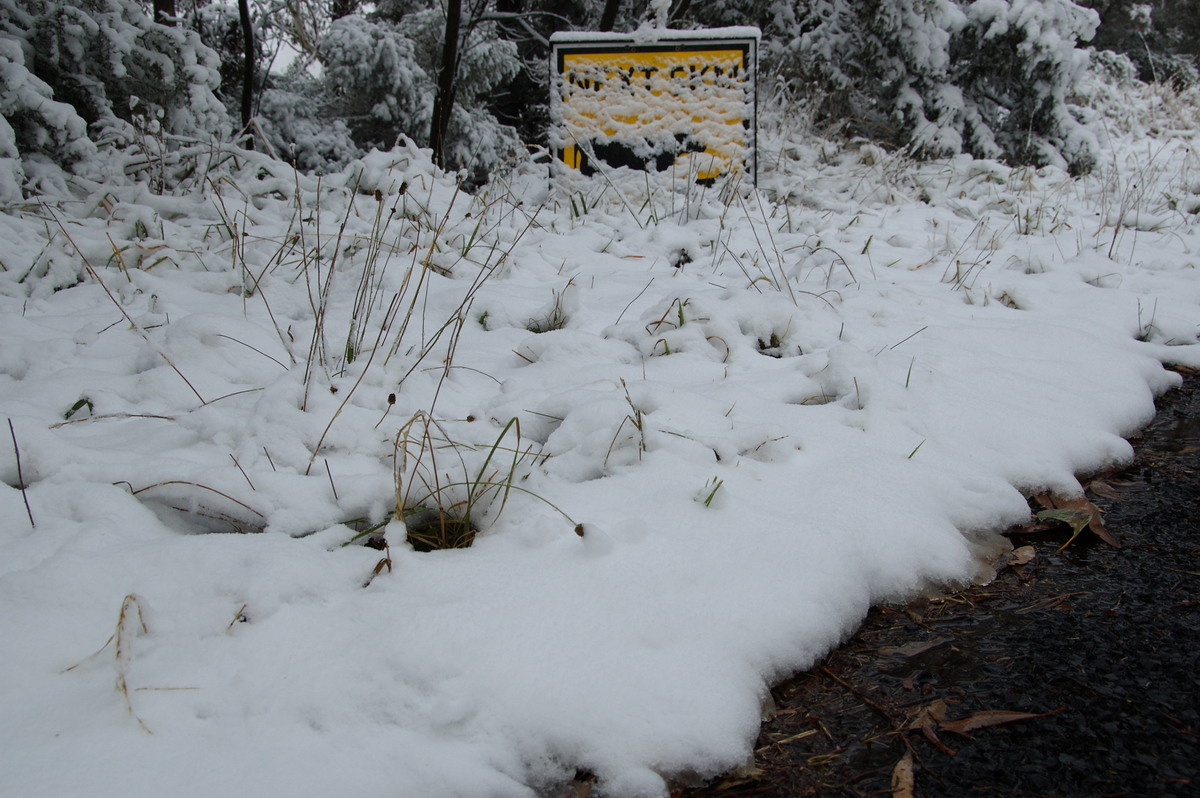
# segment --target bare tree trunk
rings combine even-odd
[[[174,27],[176,24],[175,18],[176,14],[175,0],[153,0],[153,18],[156,23],[167,26]]]
[[[243,131],[247,131],[251,122],[255,73],[255,54],[254,37],[249,8],[249,0],[239,0],[238,4],[241,25],[243,34],[244,52],[243,82],[241,104],[241,120]],[[254,148],[253,137],[249,136],[246,145],[249,150]]]
[[[458,63],[459,34],[461,22],[461,0],[447,0],[445,33],[436,95],[433,110],[430,139],[434,163],[440,166],[445,166],[445,139],[453,107]]]
[[[605,4],[601,16],[599,24],[599,31],[604,32],[612,31],[614,27],[616,19],[620,9],[621,0],[605,0]]]

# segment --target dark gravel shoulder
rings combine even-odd
[[[1188,372],[1182,387],[1161,398],[1156,419],[1135,442],[1139,454],[1131,467],[1092,479],[1088,496],[1122,547],[1111,547],[1087,530],[1062,550],[1072,531],[1063,524],[1039,531],[1013,530],[1014,546],[1032,546],[1033,560],[1006,566],[992,583],[943,597],[874,609],[858,633],[816,668],[775,688],[776,716],[761,729],[754,768],[676,794],[696,798],[723,796],[1060,796],[1064,798],[1200,795],[1200,374]]]

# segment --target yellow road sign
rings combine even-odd
[[[753,29],[738,28],[735,36],[721,36],[731,29],[712,31],[660,31],[653,41],[598,34],[557,34],[551,39],[553,74],[551,101],[556,152],[568,167],[590,171],[601,160],[612,166],[682,170],[701,182],[744,169],[753,174],[756,109],[755,76],[758,37]]]

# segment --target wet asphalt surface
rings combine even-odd
[[[1122,471],[1093,476],[1088,495],[1121,545],[1114,549],[1087,530],[1059,552],[1072,534],[1067,527],[1011,534],[1015,546],[1033,546],[1032,561],[1005,567],[992,583],[948,596],[874,609],[858,633],[816,668],[774,688],[775,717],[762,727],[753,768],[675,794],[695,798],[726,796],[1057,796],[1068,798],[1135,796],[1200,796],[1200,374],[1189,373],[1183,387],[1160,398],[1158,416],[1135,442],[1138,459]]]

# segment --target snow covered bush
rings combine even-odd
[[[213,93],[219,81],[215,56],[191,30],[154,24],[136,0],[81,0],[69,3],[56,0],[0,0],[0,171],[0,201],[13,201],[44,179],[61,181],[60,167],[76,171],[94,168],[98,142],[130,145],[145,133],[193,136],[219,132],[226,122],[225,109]]]
[[[182,27],[155,25],[137,0],[1,0],[3,32],[21,42],[27,67],[53,90],[55,99],[71,106],[91,127],[91,135],[129,139],[134,120],[169,133],[196,135],[219,131],[226,121],[225,109],[214,94],[220,79],[216,55],[201,43],[197,34]]]
[[[953,123],[963,107],[962,97],[950,82],[950,38],[964,24],[962,9],[950,0],[917,0],[911,3],[892,0],[854,4],[839,0],[816,0],[805,13],[803,24],[807,28],[798,45],[802,66],[827,91],[826,112],[844,114],[853,120],[852,126],[873,138],[911,141],[917,151],[939,155],[961,151],[965,132]]]
[[[359,147],[389,149],[402,133],[421,141],[427,137],[435,86],[430,75],[417,60],[415,44],[407,33],[391,23],[373,21],[359,15],[351,15],[335,21],[318,45],[318,54],[324,69],[324,79],[329,95],[330,105],[326,112],[344,119]]]
[[[30,72],[25,63],[25,55],[20,39],[0,32],[0,203],[20,200],[26,176],[21,157],[45,157],[68,166],[77,164],[95,153],[95,147],[86,134],[86,124],[70,105],[54,101],[51,87]]]
[[[335,21],[319,44],[318,53],[324,68],[324,79],[331,101],[325,113],[345,120],[356,144],[363,149],[390,149],[402,135],[421,143],[428,142],[444,17],[437,7],[410,11],[394,19],[353,15]],[[449,129],[448,163],[480,175],[491,170],[521,146],[512,129],[500,124],[487,108],[487,97],[515,76],[520,66],[514,44],[498,38],[494,24],[485,22],[472,26],[461,49],[454,108]]]
[[[264,90],[259,99],[259,120],[270,145],[278,155],[305,172],[324,173],[338,170],[362,154],[362,150],[354,140],[350,129],[343,119],[329,117],[326,109],[327,101],[322,83],[305,74],[290,74],[272,79],[274,84]]]
[[[917,155],[940,156],[967,151],[977,156],[1037,164],[1054,163],[1084,172],[1094,163],[1094,139],[1069,101],[1072,87],[1087,65],[1087,53],[1077,46],[1092,37],[1098,21],[1095,13],[1066,0],[911,0],[813,0],[800,8],[794,20],[780,5],[764,3],[763,18],[744,21],[766,25],[767,37],[776,39],[768,66],[785,78],[809,86],[817,96],[818,111],[824,118],[844,120],[851,132],[910,149]]]
[[[987,157],[1001,156],[1019,163],[1057,163],[1078,171],[1088,171],[1095,163],[1096,137],[1081,121],[1082,112],[1070,104],[1070,93],[1087,68],[1088,54],[1076,45],[1092,38],[1099,20],[1096,14],[1067,0],[978,0],[966,6],[966,25],[952,43],[953,83],[962,91],[966,130],[974,137],[967,149]]]
[[[1079,4],[1095,10],[1100,15],[1100,24],[1093,43],[1096,48],[1117,51],[1127,56],[1137,65],[1141,79],[1150,82],[1170,82],[1182,89],[1200,82],[1200,16],[1196,15],[1193,0],[1153,0],[1149,2],[1131,2],[1127,0],[1079,0]]]

